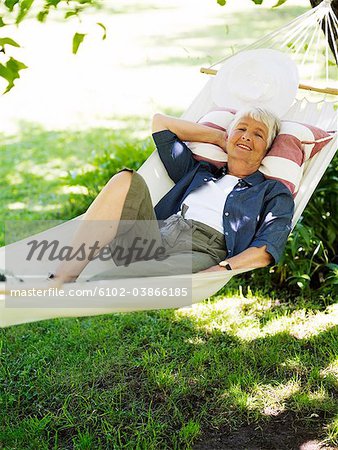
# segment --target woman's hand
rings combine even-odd
[[[266,245],[260,247],[250,247],[237,255],[230,258],[226,258],[226,262],[228,262],[233,270],[242,269],[252,269],[264,267],[271,263],[273,259],[271,255],[266,251]],[[230,272],[224,266],[216,265],[204,270],[198,273],[211,272],[221,271]]]
[[[227,143],[228,135],[226,131],[220,131],[220,133],[218,139],[217,145],[226,153],[227,153]]]
[[[160,114],[155,114],[153,118],[152,127],[152,131],[156,132],[165,130],[169,130],[178,136],[178,138],[183,141],[200,142],[214,144],[226,151],[226,144],[227,136],[226,132],[221,130],[197,123]]]

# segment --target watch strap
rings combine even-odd
[[[221,265],[221,267],[223,267],[227,270],[232,270],[232,268],[230,264],[227,260],[222,261],[219,265]]]

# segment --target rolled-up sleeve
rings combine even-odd
[[[291,231],[291,224],[294,211],[294,202],[291,193],[284,191],[272,196],[266,203],[260,224],[253,240],[250,245],[250,247],[261,247],[266,245],[266,250],[273,258],[276,264],[279,260],[284,250],[288,236]]]
[[[171,179],[176,183],[187,173],[192,170],[197,163],[194,159],[190,150],[185,143],[180,140],[175,134],[168,130],[163,130],[158,132],[153,133],[152,136],[158,151],[160,158],[166,169]]]

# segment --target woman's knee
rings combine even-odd
[[[107,183],[105,187],[105,189],[111,190],[111,189],[115,190],[117,189],[121,190],[128,191],[131,184],[133,173],[129,171],[121,171],[113,176]]]

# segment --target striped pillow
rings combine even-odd
[[[294,196],[297,192],[303,175],[305,163],[322,149],[332,138],[330,134],[316,127],[296,122],[283,120],[280,132],[275,139],[268,153],[264,158],[259,169],[265,176],[266,178],[278,180],[285,184]]]
[[[305,161],[307,161],[320,151],[333,137],[331,134],[316,127],[302,123],[283,120],[280,132],[275,139],[268,153],[264,158],[259,169],[265,176],[265,178],[278,180],[285,184],[294,196],[297,192],[303,175]],[[195,143],[188,143],[189,147],[194,154],[195,159],[210,162],[218,167],[223,166],[227,160],[227,155],[221,148],[213,144]],[[210,112],[201,118],[198,122],[216,128],[221,129],[226,131],[233,117],[235,110],[220,110]]]
[[[223,167],[227,160],[227,154],[218,146],[213,144],[196,142],[187,142],[188,146],[194,155],[194,159],[201,161],[201,160],[209,162],[218,167]],[[198,123],[214,128],[224,131],[226,131],[232,121],[236,111],[230,109],[228,110],[221,109],[215,110],[209,112],[198,121]]]

